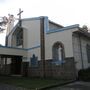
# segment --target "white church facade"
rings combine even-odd
[[[69,71],[66,73],[72,72],[70,73],[76,74],[77,77],[77,73],[76,72],[80,70],[81,69],[89,68],[90,66],[90,33],[82,28],[80,28],[78,24],[73,25],[65,27],[49,20],[48,17],[34,17],[36,18],[23,19],[19,22],[17,23],[13,29],[9,29],[6,38],[6,46],[0,46],[0,53],[1,61],[0,59],[1,69],[0,69],[1,71],[6,64],[6,66],[10,65],[9,68],[10,70],[9,75],[10,73],[15,74],[21,74],[21,72],[23,72],[27,71],[27,73],[33,74],[32,76],[38,73],[38,72],[33,72],[37,69],[31,69],[33,70],[30,69],[34,67],[38,68],[38,62],[43,61],[40,63],[44,65],[41,66],[43,69],[48,70],[47,72],[51,75],[50,73],[56,74],[54,73],[52,73],[56,70],[54,70],[53,69],[51,73],[47,68],[45,69],[45,66],[48,67],[47,64],[48,62],[46,61],[50,61],[51,62],[50,65],[52,64],[56,69],[59,65],[60,68],[62,65],[66,65],[64,69],[62,69],[66,71],[64,73],[67,71]],[[57,69],[56,72],[59,73],[58,76],[60,75],[59,71]],[[26,63],[24,66],[21,64],[25,62]],[[70,68],[67,70],[65,70],[68,66]],[[22,67],[26,70],[21,70],[23,69],[20,67]],[[67,64],[68,62],[72,62],[68,64]],[[39,69],[39,74],[40,74],[40,70]],[[32,67],[29,69],[27,68]],[[6,72],[5,70],[4,74]],[[31,70],[31,72],[29,71]],[[18,65],[15,65],[16,64]],[[75,66],[72,66],[73,65]]]

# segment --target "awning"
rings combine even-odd
[[[8,56],[25,56],[26,58],[27,54],[27,50],[26,49],[18,48],[10,47],[0,46],[0,55],[5,56],[5,55]]]

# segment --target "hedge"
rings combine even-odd
[[[88,81],[90,81],[90,68],[86,68],[88,69],[83,69],[78,72],[78,76],[79,80]]]

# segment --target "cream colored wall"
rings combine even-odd
[[[37,58],[38,56],[38,60],[41,60],[40,51],[40,47],[34,49],[28,50],[28,56],[30,59],[33,55],[34,53]]]
[[[40,45],[40,20],[26,20],[28,21],[24,21],[22,22],[22,26],[24,29],[24,43],[23,47],[26,48],[31,48],[35,46]]]
[[[36,19],[32,20],[22,20],[23,34],[23,48],[28,49],[32,48],[33,47],[38,47],[36,46],[40,45],[40,20],[38,19],[34,20]],[[3,52],[3,54],[14,55],[22,55],[23,56],[22,60],[23,58],[23,61],[30,61],[30,56],[31,58],[33,54],[34,54],[39,57],[38,58],[40,61],[40,48],[37,48],[30,50],[25,51],[21,50],[14,49],[8,48],[0,48],[0,50],[3,50],[2,54]],[[11,46],[11,40],[12,36],[10,36],[14,33],[12,31],[12,33],[8,38],[9,41],[7,42],[9,43],[8,46]],[[14,41],[13,43],[15,43]]]
[[[11,46],[11,42],[12,36],[13,35],[8,36],[8,46]]]
[[[72,32],[78,30],[77,28],[73,28],[73,29],[61,31],[62,32],[57,32],[49,34],[46,34],[45,38],[46,36],[45,45],[45,58],[48,59],[52,59],[52,46],[53,46],[55,42],[59,41],[63,43],[64,44],[65,52],[65,57],[73,57],[73,53],[72,40]]]
[[[38,56],[38,60],[40,60],[40,47],[37,48],[28,50],[27,52],[27,56],[23,56],[22,61],[25,62],[29,62],[30,65],[30,61],[34,53],[37,58]]]
[[[26,50],[16,49],[12,48],[0,47],[0,54],[3,55],[12,55],[23,56],[27,56],[27,51]]]
[[[38,60],[40,60],[40,47],[39,48],[33,48],[33,47],[37,47],[38,45],[40,45],[40,20],[27,20],[27,21],[22,21],[22,26],[24,29],[23,29],[24,31],[23,31],[24,33],[23,33],[23,38],[24,40],[23,40],[23,48],[29,49],[27,50],[27,53],[28,53],[27,57],[25,57],[23,58],[23,61],[27,61],[27,62],[30,62],[30,59],[34,53],[38,57]],[[33,48],[33,49],[32,48]]]
[[[72,42],[72,32],[77,30],[77,28],[73,28],[73,29],[61,31],[62,32],[58,32],[47,34],[45,34],[45,59],[52,59],[52,46],[53,46],[55,42],[59,41],[63,43],[64,44],[65,52],[65,56],[68,57],[73,57]],[[39,44],[40,46],[40,22],[39,18],[38,20],[33,19],[35,20],[23,20],[22,22],[22,26],[24,31],[23,35],[24,39],[23,48],[27,49],[38,46]],[[24,57],[23,61],[24,59],[24,61],[27,60],[27,61],[30,59],[27,59],[33,56],[31,55],[35,54],[37,57],[38,55],[38,60],[40,60],[40,48],[36,48],[34,49],[26,51],[28,52],[28,55],[25,54]]]

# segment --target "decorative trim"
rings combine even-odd
[[[32,47],[27,49],[28,51],[34,49],[39,48],[41,46],[39,45]]]
[[[0,46],[1,48],[5,48],[14,49],[24,50],[28,50],[27,49],[14,47],[6,46]]]
[[[76,25],[73,25],[62,28],[55,30],[57,29],[51,30],[50,30],[47,32],[45,33],[48,34],[59,32],[72,29],[75,28],[79,28],[79,24],[74,24]]]
[[[1,48],[5,48],[16,49],[29,51],[30,50],[35,49],[40,47],[40,45],[38,45],[27,49],[23,48],[12,47],[8,46],[0,46]]]
[[[48,30],[49,32],[49,24],[48,17],[43,17],[45,18],[44,21],[44,28],[45,34]]]

